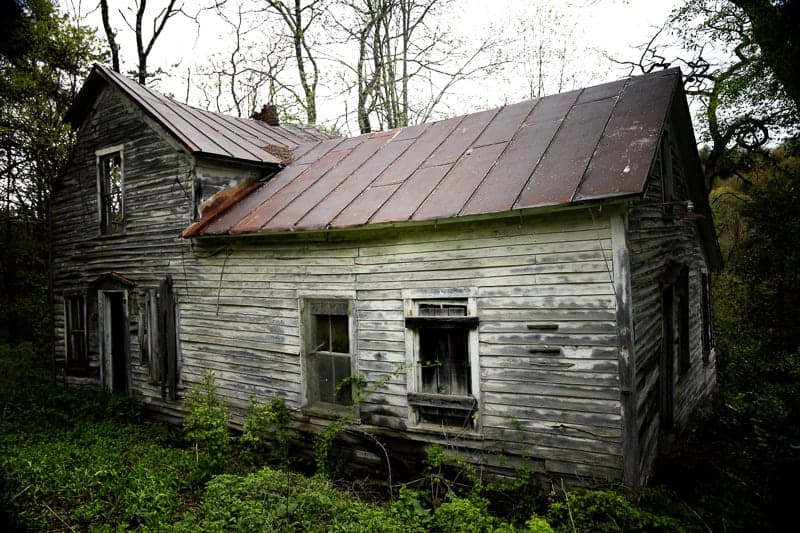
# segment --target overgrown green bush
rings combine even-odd
[[[207,485],[198,509],[189,513],[173,528],[177,531],[247,531],[364,532],[397,532],[406,531],[405,526],[386,509],[377,505],[363,503],[335,488],[329,483],[317,477],[309,478],[287,471],[267,467],[247,475],[220,475],[213,478]]]
[[[622,493],[610,490],[598,490],[582,492],[571,492],[565,501],[556,502],[551,505],[547,515],[547,520],[557,532],[571,533],[575,531],[588,531],[600,533],[625,531],[630,532],[676,532],[687,531],[687,526],[673,517],[652,513],[635,505]]]
[[[212,372],[206,372],[201,383],[195,386],[190,390],[185,403],[188,413],[184,420],[184,427],[187,438],[194,444],[197,463],[202,471],[210,475],[219,471],[224,461],[230,457],[232,437],[228,427],[231,416],[224,401],[217,396],[217,390],[214,376]]]
[[[251,465],[262,466],[268,462],[278,462],[285,465],[288,461],[291,432],[289,427],[290,417],[284,401],[278,398],[274,398],[267,404],[260,403],[255,397],[251,397],[248,413],[243,424],[243,430],[240,440],[243,448],[243,455]]]

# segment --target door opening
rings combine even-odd
[[[101,325],[104,366],[106,373],[104,380],[105,388],[113,392],[125,394],[129,392],[129,348],[127,306],[126,291],[101,291],[102,308],[101,313]]]

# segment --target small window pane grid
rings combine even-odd
[[[114,152],[99,157],[100,215],[100,232],[107,235],[119,233],[124,229],[123,198],[122,152]]]
[[[308,337],[308,367],[310,376],[308,382],[308,397],[312,402],[340,406],[348,406],[352,404],[352,385],[343,381],[351,377],[350,322],[348,311],[348,302],[340,300],[311,300],[306,302],[307,313],[306,333]]]
[[[86,322],[86,300],[83,294],[65,296],[66,346],[66,364],[67,370],[80,372],[85,371],[88,367],[87,339]]]

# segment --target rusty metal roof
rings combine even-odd
[[[671,69],[427,124],[319,143],[225,211],[199,221],[184,232],[184,236],[282,232],[356,227],[371,224],[443,219],[638,195],[642,194],[672,100],[680,85],[680,70]]]
[[[302,128],[292,125],[270,126],[259,120],[239,118],[195,108],[176,101],[137,83],[99,64],[95,64],[93,69],[66,117],[74,127],[78,127],[87,115],[104,85],[109,84],[118,88],[132,101],[176,139],[192,154],[258,164],[282,165],[280,150],[281,146],[292,150],[305,143],[321,141],[325,136],[313,128]]]

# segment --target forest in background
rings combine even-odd
[[[713,276],[719,390],[705,412],[664,460],[656,481],[675,491],[715,529],[746,530],[769,524],[776,528],[792,513],[791,484],[800,472],[800,326],[795,316],[800,292],[800,80],[800,43],[795,32],[800,25],[800,3],[796,0],[690,0],[677,10],[635,59],[617,58],[635,73],[674,66],[682,67],[686,92],[691,99],[700,149],[725,266]],[[98,33],[70,18],[49,0],[0,0],[0,239],[0,334],[7,345],[32,342],[34,357],[46,363],[51,352],[48,260],[49,198],[68,159],[74,135],[62,119],[95,60],[119,67],[113,29]],[[420,104],[409,90],[409,49],[431,38],[427,25],[419,23],[419,38],[406,26],[429,7],[453,8],[449,3],[395,0],[298,1],[299,14],[288,11],[295,4],[267,1],[258,4],[285,22],[288,53],[275,54],[293,74],[291,84],[274,74],[258,78],[271,96],[294,102],[296,110],[285,117],[304,123],[315,123],[314,57],[322,52],[321,43],[303,42],[303,32],[293,34],[291,21],[311,23],[333,4],[348,6],[360,23],[349,25],[363,61],[351,65],[353,91],[348,93],[360,131],[410,124],[430,117],[442,85]],[[141,1],[130,12],[130,32],[139,31],[136,77],[145,82],[154,75],[146,64],[154,39],[167,39],[171,17],[182,16],[170,0],[162,12]],[[215,87],[240,97],[241,115],[253,111],[258,101],[247,91],[250,68],[235,73],[220,65]],[[533,77],[530,97],[555,86]],[[491,57],[473,65],[487,67],[472,74],[484,75],[497,65]],[[560,72],[564,83],[570,73]]]

